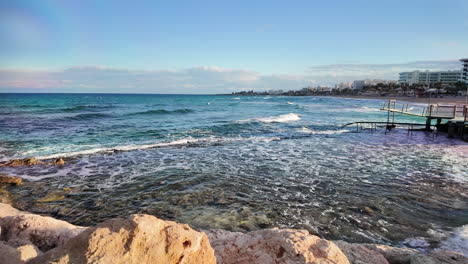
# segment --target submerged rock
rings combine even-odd
[[[209,238],[212,246],[213,246],[218,263],[231,264],[235,264],[250,263],[255,264],[272,263],[285,264],[302,263],[345,264],[349,263],[348,259],[343,253],[334,243],[310,234],[304,230],[282,229],[267,229],[246,233],[232,232],[221,230],[215,230],[205,231]]]
[[[37,200],[37,202],[44,203],[57,201],[65,199],[65,195],[64,197],[63,193],[58,193],[52,192],[54,193],[49,193],[44,197],[40,199]]]
[[[0,174],[0,184],[6,184],[21,185],[22,183],[22,178],[13,176],[11,176],[4,174]]]
[[[206,235],[195,231],[188,226],[170,221],[164,221],[150,215],[133,215],[127,219],[116,218],[104,222],[95,227],[90,228],[73,238],[63,245],[48,252],[28,262],[32,264],[39,263],[102,263],[122,264],[165,263],[208,263],[216,263],[214,253]]]

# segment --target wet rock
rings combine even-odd
[[[347,257],[351,264],[370,264],[368,263],[377,264],[390,264],[383,255],[378,252],[371,250],[366,247],[359,244],[355,244],[349,243],[342,241],[333,241],[341,250]]]
[[[4,186],[0,186],[0,203],[6,204],[10,204],[12,203],[11,196],[9,192],[6,187],[6,185],[2,185]]]
[[[65,164],[65,160],[64,162],[63,158],[57,158],[52,164],[56,166],[61,166]]]
[[[286,263],[290,264],[297,263],[331,263],[336,264],[343,263],[349,263],[348,259],[334,243],[309,234],[306,230],[279,229],[266,229],[247,233],[232,232],[221,230],[213,230],[205,231],[215,252],[218,263],[230,264],[253,263]]]
[[[48,217],[31,214],[25,214],[19,211],[10,210],[10,208],[3,206],[6,212],[2,212],[2,208],[0,206],[0,212],[4,215],[10,214],[10,216],[2,216],[0,219],[0,225],[2,229],[2,237],[7,241],[16,239],[29,241],[43,251],[62,245],[71,238],[77,235],[86,229],[85,227],[76,226],[63,221]]]
[[[21,185],[22,183],[22,178],[13,176],[11,176],[4,174],[0,174],[0,184],[4,184]]]
[[[194,231],[187,225],[180,224],[170,221],[164,221],[150,215],[133,215],[127,219],[116,218],[104,222],[95,227],[90,228],[70,240],[63,245],[51,250],[29,262],[30,264],[43,263],[99,263],[104,264],[109,263],[116,264],[123,263],[127,264],[160,263],[178,263],[183,264],[194,263],[216,263],[214,253],[205,234]]]
[[[375,216],[376,214],[373,209],[372,209],[369,207],[364,207],[363,210],[363,212],[370,216]]]
[[[57,201],[65,199],[65,195],[64,197],[63,193],[59,193],[51,192],[53,193],[49,193],[44,197],[42,198],[37,200],[37,202],[44,203]]]
[[[29,166],[45,164],[39,160],[38,160],[35,158],[26,158],[24,159],[20,159],[12,160],[0,163],[0,167],[8,167],[25,166]]]

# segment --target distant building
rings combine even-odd
[[[341,90],[348,89],[349,89],[353,87],[353,82],[344,82],[340,83],[336,85],[335,84],[335,89]]]
[[[461,71],[415,71],[411,72],[403,72],[399,73],[399,84],[426,84],[428,85],[436,83],[448,84],[452,84],[457,82],[461,80],[463,72]]]
[[[460,79],[466,83],[468,83],[468,58],[467,58],[459,60],[463,63],[462,78]]]
[[[357,90],[361,90],[363,89],[365,84],[365,80],[355,80],[353,83],[353,89]]]

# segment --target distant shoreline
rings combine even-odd
[[[372,99],[389,100],[393,100],[409,102],[414,103],[428,104],[430,101],[430,104],[465,104],[466,102],[466,98],[464,97],[459,96],[455,97],[455,96],[440,97],[436,98],[420,97],[406,97],[378,96],[361,96],[357,95],[357,96],[350,95],[342,96],[333,95],[328,97],[341,98],[364,99]]]

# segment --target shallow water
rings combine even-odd
[[[424,247],[440,247],[454,240],[449,235],[468,223],[468,144],[421,131],[408,135],[406,130],[395,130],[386,135],[381,127],[375,132],[367,130],[356,133],[356,127],[340,128],[344,124],[355,121],[386,121],[386,113],[378,111],[384,101],[317,97],[254,97],[163,95],[2,95],[0,99],[0,160],[29,157],[45,158],[66,157],[67,164],[62,168],[44,166],[2,169],[7,173],[30,180],[27,184],[10,190],[16,206],[29,211],[47,214],[81,225],[90,225],[108,218],[138,213],[145,213],[189,224],[196,228],[221,228],[239,231],[245,231],[277,226],[303,228],[327,238],[364,242],[374,242],[421,247],[416,241],[424,241]],[[51,193],[64,197],[53,202],[37,202]],[[420,118],[397,116],[397,121],[424,123]]]

